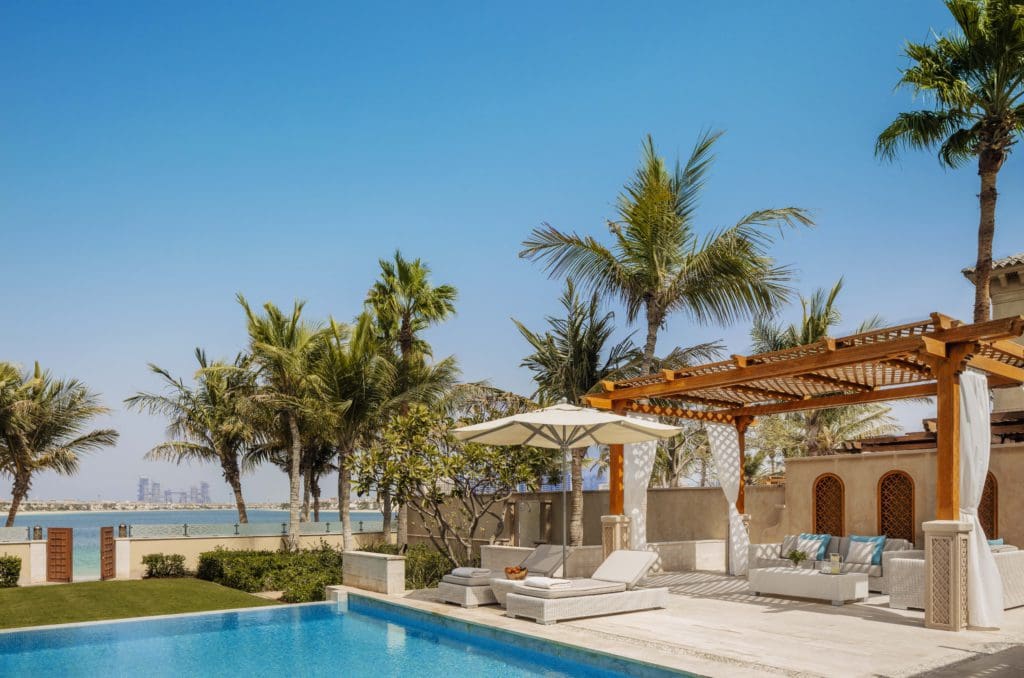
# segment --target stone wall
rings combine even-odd
[[[902,470],[914,480],[915,520],[918,530],[915,540],[918,545],[923,545],[922,523],[935,518],[936,471],[935,450],[911,450],[891,452],[866,452],[862,454],[847,454],[788,460],[786,472],[784,526],[783,534],[805,532],[813,530],[813,489],[815,480],[824,473],[835,473],[843,482],[845,492],[844,525],[846,534],[874,535],[878,533],[878,481],[889,470]],[[997,519],[999,534],[1007,543],[1024,546],[1024,522],[1020,517],[1024,508],[1024,493],[1018,491],[1024,481],[1024,444],[993,445],[990,466],[998,486]],[[751,542],[762,541],[754,538],[753,529]]]
[[[727,505],[721,488],[670,488],[648,490],[648,519],[647,536],[649,542],[675,542],[726,538],[728,529]],[[562,496],[560,492],[516,494],[510,501],[518,506],[517,520],[521,522],[534,521],[524,532],[541,535],[539,541],[562,544]],[[780,540],[783,535],[782,508],[785,502],[785,487],[749,486],[746,490],[746,505],[751,517],[751,541]],[[607,490],[584,492],[584,545],[601,545],[601,528],[600,517],[608,513],[609,495]],[[483,520],[474,538],[475,550],[493,541],[512,540],[513,525],[507,520],[499,531],[497,518],[488,517]],[[430,542],[426,531],[415,511],[410,511],[409,533],[411,542]],[[550,506],[550,510],[539,507],[542,502]],[[521,543],[520,546],[533,546],[533,543]]]
[[[185,567],[193,571],[197,568],[200,554],[218,548],[233,550],[279,550],[284,546],[282,536],[220,536],[212,537],[119,538],[115,538],[116,566],[116,579],[142,579],[145,571],[142,561],[143,556],[157,553],[185,555]],[[342,548],[342,537],[340,533],[318,535],[300,535],[301,548],[315,548],[325,543],[335,548]],[[381,532],[353,534],[358,548],[383,542],[385,537]]]

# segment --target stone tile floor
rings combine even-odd
[[[666,609],[563,622],[550,627],[504,617],[500,609],[492,606],[466,610],[438,602],[434,590],[409,592],[401,600],[411,605],[458,618],[599,649],[710,676],[788,675],[797,676],[1024,676],[1024,608],[1007,611],[1003,628],[998,631],[945,632],[923,628],[923,612],[891,610],[886,596],[875,595],[864,602],[837,607],[822,602],[751,595],[745,579],[704,572],[654,574],[645,585],[669,587],[673,595]]]

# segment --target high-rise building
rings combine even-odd
[[[188,501],[193,504],[200,504],[199,491],[198,486],[192,485],[189,490]]]
[[[150,477],[142,476],[138,478],[137,500],[141,502],[149,501],[150,497]]]
[[[150,494],[149,501],[155,503],[159,503],[163,501],[163,495],[161,491],[161,483],[154,481],[150,485]]]
[[[174,491],[169,489],[164,492],[164,503],[174,503]]]
[[[208,482],[204,481],[200,483],[199,489],[200,493],[199,503],[203,504],[207,504],[211,503],[210,494],[210,486]]]

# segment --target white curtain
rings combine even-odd
[[[718,424],[708,424],[707,429],[709,441],[717,476],[728,503],[729,523],[729,575],[746,575],[748,564],[749,536],[736,505],[740,487],[740,450],[738,432],[734,426]]]
[[[623,506],[624,512],[630,519],[630,550],[646,550],[647,542],[646,534],[647,498],[647,491],[654,465],[658,442],[652,440],[638,443],[624,445],[624,461]],[[631,414],[627,416],[656,421],[657,417]]]
[[[971,626],[995,628],[1001,626],[1003,614],[1003,594],[1000,574],[978,517],[978,510],[988,470],[991,444],[989,394],[987,380],[984,374],[969,369],[960,376],[960,521],[974,524],[969,536],[968,557],[968,586],[969,622]]]

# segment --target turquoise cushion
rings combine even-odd
[[[992,539],[988,540],[988,544],[991,546],[1002,546],[1004,545],[1004,541],[1003,537],[998,539]]]
[[[851,536],[850,541],[867,542],[875,542],[875,549],[872,560],[872,565],[881,565],[881,558],[886,539],[886,536]]]
[[[826,554],[827,549],[831,539],[831,535],[825,534],[821,534],[801,533],[798,538],[816,540],[820,541],[819,549],[813,560],[823,560]]]

